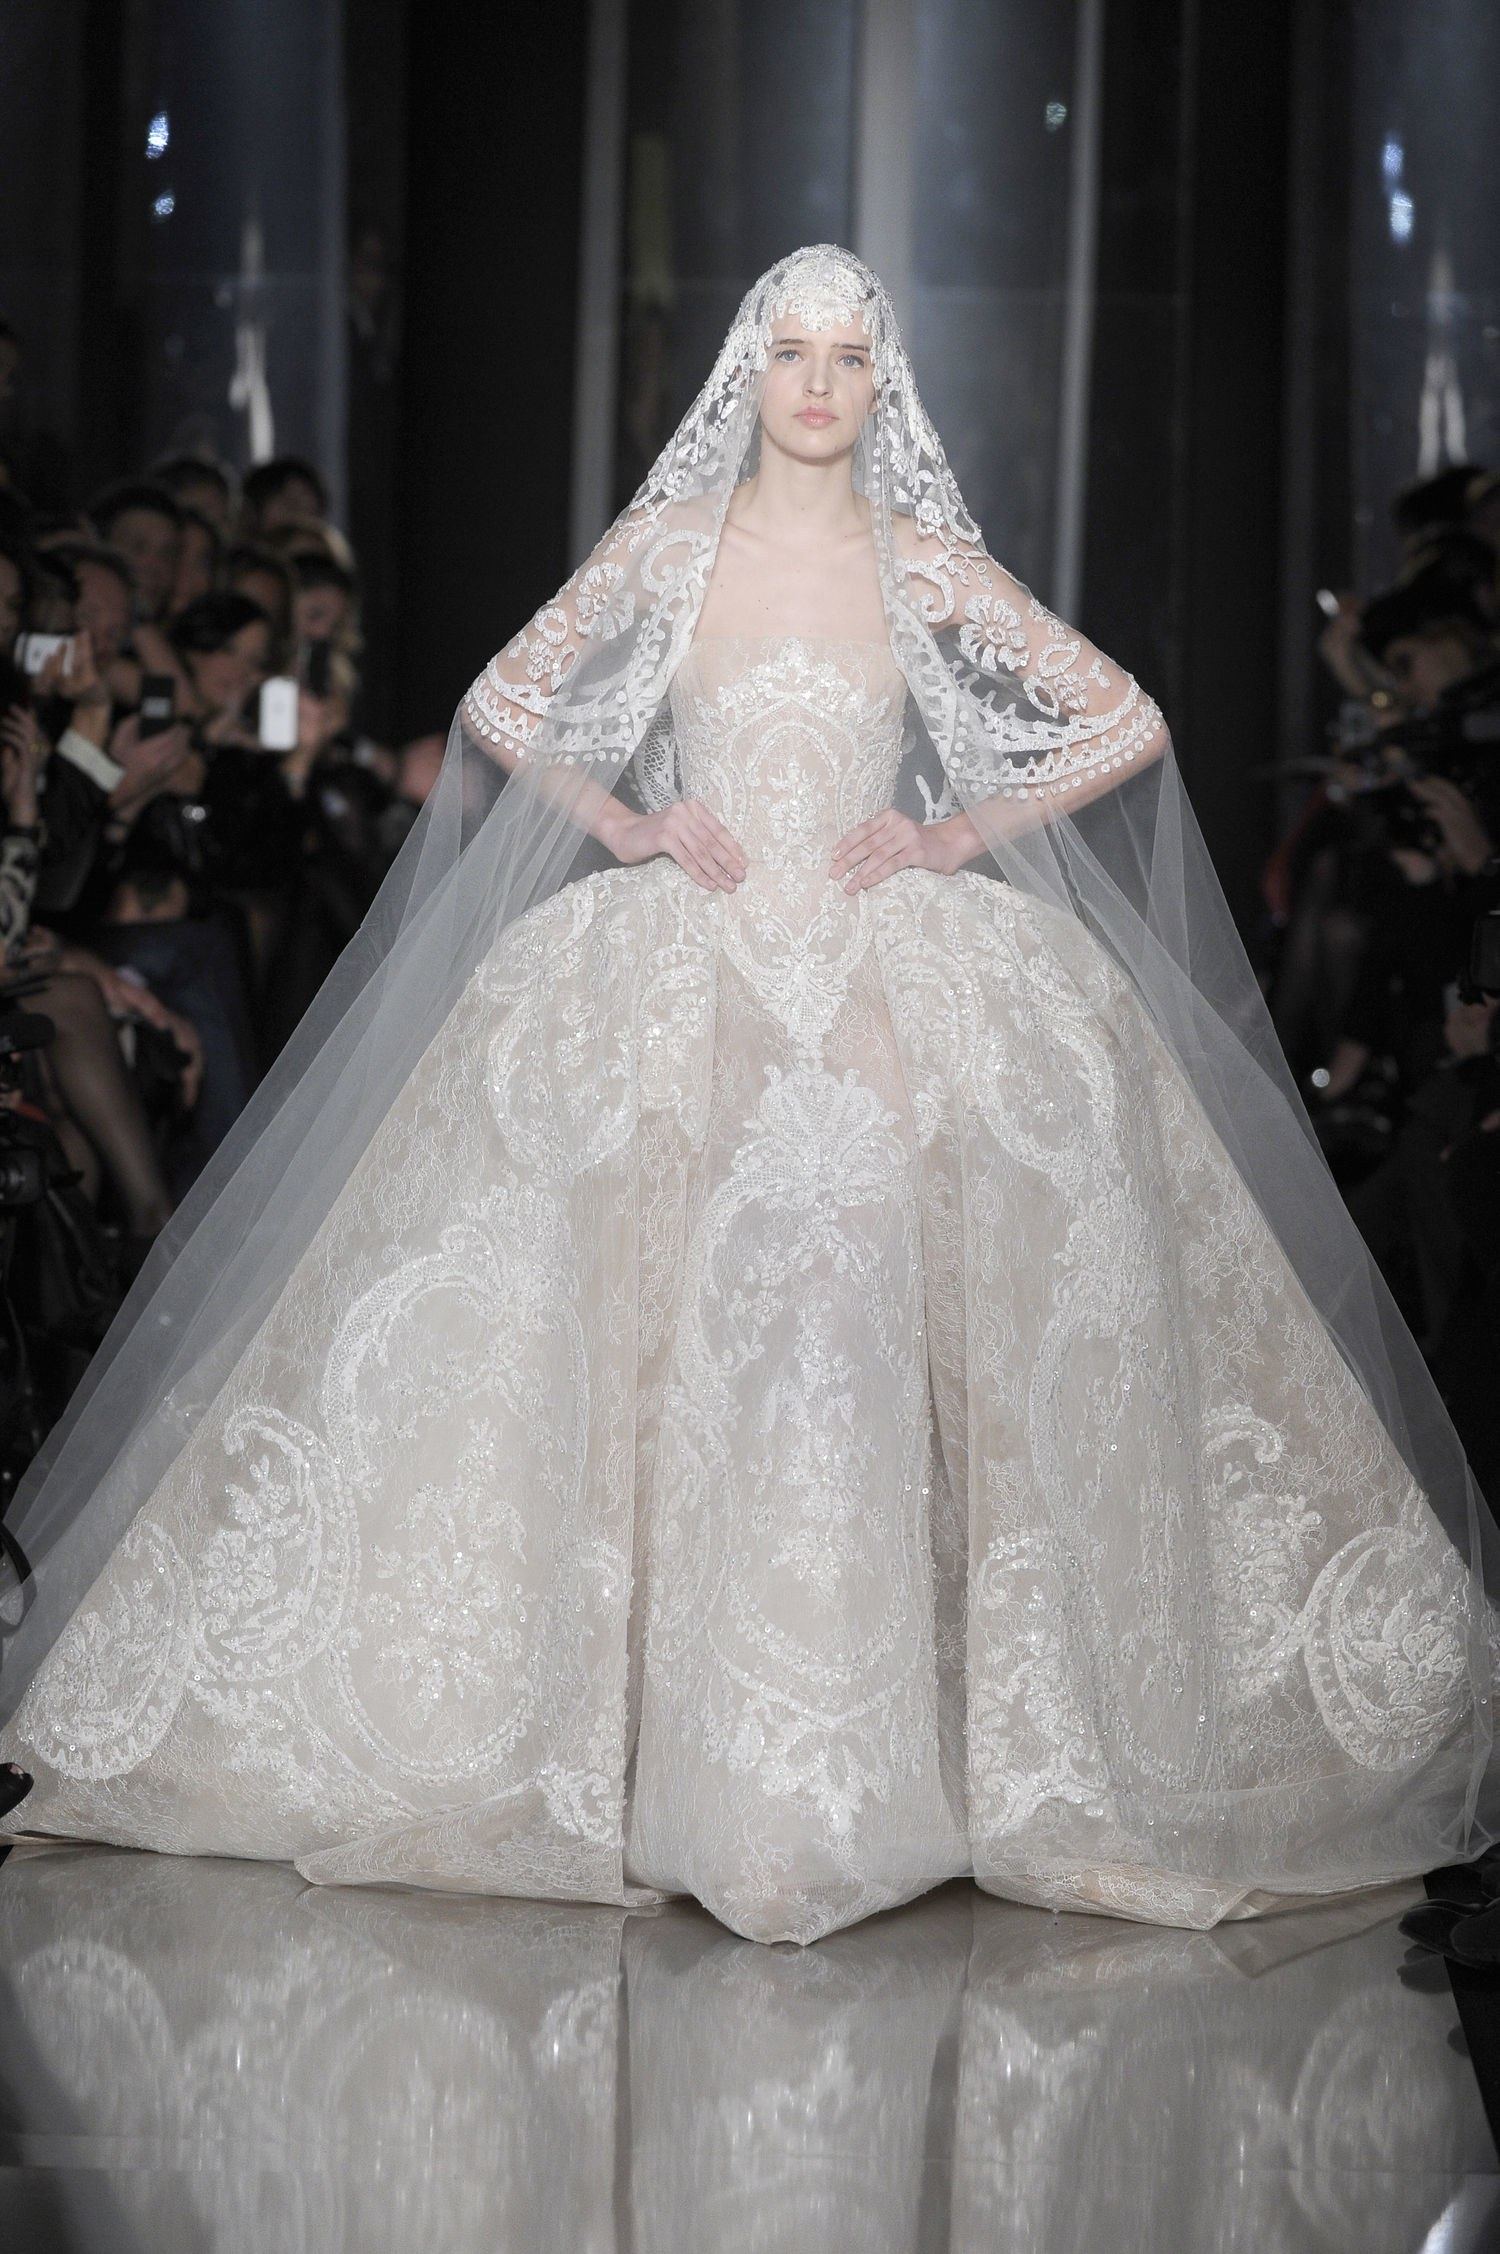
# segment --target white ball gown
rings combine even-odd
[[[628,1903],[690,1893],[741,1935],[803,1943],[963,1874],[1013,1899],[1194,1927],[1410,1872],[1469,1772],[1473,1726],[1466,1573],[1123,972],[1080,921],[987,874],[906,869],[851,895],[827,874],[834,841],[891,800],[906,683],[884,643],[778,634],[695,640],[669,689],[685,786],[728,824],[749,864],[736,891],[706,891],[667,857],[579,878],[510,924],[478,967],[213,1403],[40,1668],[0,1745],[39,1777],[9,1829],[293,1862],[305,1878]]]

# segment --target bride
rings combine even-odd
[[[14,1525],[35,1569],[11,1643],[0,1751],[37,1777],[10,1830],[292,1861],[305,1878],[641,1904],[689,1893],[742,1935],[804,1943],[962,1874],[1011,1899],[1197,1928],[1421,1871],[1493,1839],[1491,1525],[1444,1409],[1323,1167],[1193,820],[1158,707],[988,555],[924,411],[885,291],[865,265],[826,244],[783,259],[748,292],[707,383],[627,511],[467,692],[432,804],[291,1047],[153,1257],[21,1496]]]

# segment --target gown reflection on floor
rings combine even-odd
[[[691,1903],[636,1914],[603,1906],[305,1887],[287,1867],[76,1846],[19,1848],[0,1873],[0,1954],[9,1988],[0,2030],[0,2140],[8,2246],[144,2252],[525,2249],[527,2254],[810,2254],[922,2249],[1293,2254],[1336,2246],[1404,2254],[1439,2241],[1447,2254],[1482,2248],[1500,2197],[1500,2176],[1469,2067],[1450,2044],[1452,1997],[1402,1986],[1396,1918],[1419,1890],[1403,1887],[1205,1934],[1027,1910],[956,1884],[803,1949],[742,1941]]]

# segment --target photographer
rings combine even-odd
[[[358,679],[348,657],[325,641],[315,640],[305,647],[298,701],[298,745],[282,762],[283,777],[297,809],[296,881],[268,989],[266,1025],[270,1054],[278,1053],[341,951],[355,933],[411,824],[412,814],[392,784],[355,742],[349,720]]]
[[[125,772],[113,802],[113,831],[97,945],[109,961],[135,969],[197,1028],[204,1057],[202,1094],[169,1157],[179,1191],[194,1177],[243,1107],[258,1074],[252,1013],[265,966],[279,937],[294,864],[295,815],[275,755],[265,754],[246,718],[266,669],[270,629],[263,610],[242,596],[221,593],[200,598],[173,621],[170,638],[180,677],[176,717],[147,734],[134,718],[118,731],[112,747]]]
[[[1500,1422],[1494,1414],[1494,1373],[1500,1358],[1500,1055],[1500,994],[1484,990],[1474,1002],[1460,1003],[1452,1014],[1448,1036],[1468,1099],[1437,1159],[1443,1194],[1429,1258],[1436,1267],[1441,1316],[1430,1352],[1433,1369],[1488,1493],[1500,1477]],[[1500,966],[1491,965],[1489,975],[1500,975]]]
[[[1359,755],[1343,762],[1341,780],[1364,837],[1357,893],[1365,918],[1360,965],[1320,1090],[1325,1111],[1357,1093],[1367,1073],[1379,1083],[1375,1104],[1387,1114],[1387,1154],[1347,1193],[1351,1210],[1426,1349],[1435,1355],[1446,1333],[1466,1254],[1452,1194],[1447,1155],[1497,1099],[1493,1054],[1494,1000],[1467,985],[1466,974],[1476,922],[1500,901],[1500,672],[1491,625],[1488,550],[1464,533],[1419,547],[1395,586],[1366,606],[1359,629],[1362,646],[1392,683],[1392,697]]]
[[[13,668],[0,663],[0,789],[7,823],[0,845],[0,930],[9,980],[45,979],[27,1004],[54,1025],[54,1040],[36,1061],[37,1089],[62,1145],[82,1176],[90,1198],[97,1200],[106,1179],[113,1185],[128,1234],[148,1242],[174,1208],[139,1096],[124,1063],[112,1017],[141,1019],[169,1035],[189,1055],[196,1045],[191,1033],[141,985],[119,992],[106,965],[92,962],[29,925],[41,856],[43,779],[52,749],[31,708],[29,688]]]
[[[131,653],[134,586],[129,566],[120,552],[99,542],[76,539],[55,542],[49,552],[72,572],[76,583],[75,625],[78,632],[88,636],[93,662],[110,697],[110,727],[139,700],[141,667]]]
[[[1397,585],[1367,605],[1361,619],[1360,645],[1393,684],[1393,694],[1358,755],[1346,757],[1337,773],[1346,808],[1359,819],[1361,871],[1345,891],[1361,910],[1365,939],[1355,985],[1321,1088],[1325,1102],[1345,1097],[1379,1053],[1394,1059],[1401,1082],[1409,1088],[1427,1069],[1440,1048],[1445,987],[1464,954],[1474,917],[1488,902],[1492,882],[1485,871],[1500,835],[1500,673],[1482,570],[1490,558],[1457,550],[1451,539],[1418,550]]]

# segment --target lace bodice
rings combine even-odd
[[[694,642],[669,687],[683,796],[698,797],[721,818],[742,846],[749,868],[825,870],[831,849],[850,826],[890,804],[899,768],[906,682],[886,642],[773,634],[711,637]]]

